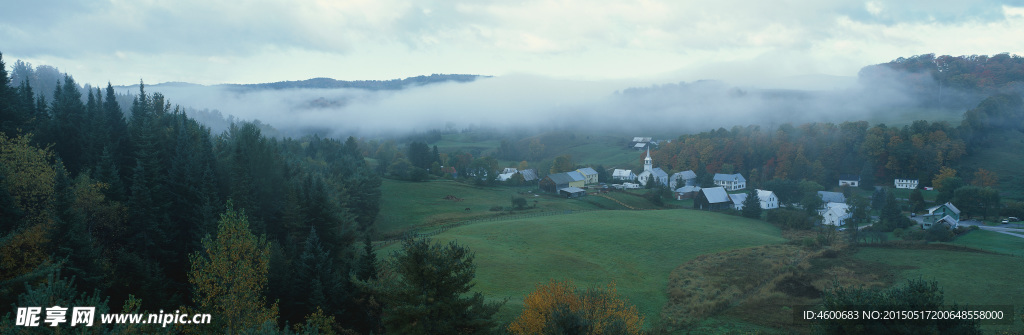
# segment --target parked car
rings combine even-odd
[[[1009,220],[1011,222],[1019,222],[1020,220],[1019,218],[1015,217],[1008,217],[1007,220]]]
[[[1001,223],[1005,224],[1009,224],[1007,223],[1011,222],[1007,219],[1003,219],[1001,222]]]

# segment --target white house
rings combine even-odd
[[[761,208],[765,210],[779,208],[778,199],[776,195],[772,191],[756,189],[757,194]],[[743,203],[749,194],[743,193],[738,193],[728,195],[733,202],[736,210],[743,210]]]
[[[848,174],[841,174],[839,178],[839,182],[838,183],[840,187],[845,186],[855,187],[859,187],[860,177],[856,175]]]
[[[697,177],[692,170],[687,170],[672,174],[669,179],[670,181],[670,188],[674,189],[679,188],[686,186],[695,186]]]
[[[825,209],[819,211],[822,217],[822,224],[825,225],[840,226],[844,225],[846,220],[852,217],[852,215],[849,210],[849,206],[844,203],[828,203]]]
[[[761,203],[761,209],[775,209],[779,208],[779,201],[777,196],[772,191],[768,190],[764,190],[756,189],[758,196]]]
[[[728,191],[734,191],[738,190],[745,189],[746,185],[746,181],[744,177],[740,174],[722,174],[716,173],[714,177],[714,182],[716,186],[720,186],[724,188]]]
[[[501,173],[502,174],[513,174],[518,172],[518,169],[516,168],[507,167],[506,169],[505,167]]]
[[[630,170],[626,169],[614,169],[612,177],[614,180],[625,181],[632,181],[636,180],[637,176]]]
[[[507,181],[513,177],[517,172],[514,172],[510,173],[503,173],[498,175],[498,180],[501,181]]]
[[[598,175],[597,171],[589,167],[588,167],[575,170],[584,176],[586,185],[597,184],[598,182]]]
[[[918,186],[919,181],[916,179],[895,179],[894,182],[895,188],[902,189],[916,189]]]

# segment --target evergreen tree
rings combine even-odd
[[[109,147],[109,151],[120,172],[124,173],[131,168],[133,161],[129,156],[132,151],[129,141],[128,125],[117,99],[112,85],[108,82],[103,103],[103,118],[107,135],[104,145]],[[127,175],[121,174],[122,179]]]
[[[875,210],[881,210],[885,205],[886,201],[886,197],[887,197],[885,188],[878,188],[872,193],[871,202],[871,208]]]
[[[430,168],[430,164],[433,160],[431,152],[426,143],[417,141],[409,144],[408,149],[407,156],[412,166],[425,170]]]
[[[760,206],[760,200],[757,194],[757,190],[752,189],[748,191],[746,199],[742,203],[743,205],[741,213],[744,217],[756,219],[760,219],[762,211],[762,209]]]
[[[63,159],[69,172],[74,175],[78,173],[85,163],[85,140],[83,123],[85,110],[85,106],[81,100],[82,95],[73,79],[65,74],[63,84],[57,86],[54,92],[54,99],[51,106],[52,119],[46,132],[46,140],[52,142],[55,153]]]
[[[360,259],[359,263],[357,267],[356,278],[363,281],[367,281],[377,279],[377,275],[378,261],[369,235],[365,235],[364,240],[364,252]]]
[[[22,131],[27,133],[36,131],[36,123],[41,116],[37,115],[38,113],[35,102],[35,96],[32,89],[27,80],[25,80],[19,85],[14,98],[16,101],[14,104],[16,109],[20,111],[22,120],[21,125]]]
[[[59,157],[55,169],[53,220],[55,228],[50,231],[55,256],[64,260],[64,269],[79,280],[86,289],[100,288],[104,283],[104,274],[102,267],[98,263],[100,256],[99,249],[95,246],[94,239],[89,229],[85,209],[78,206],[75,193],[85,194],[81,191],[76,192],[76,188],[90,187],[91,181],[84,174],[78,181],[79,185],[74,186]]]
[[[496,325],[493,316],[503,304],[499,303],[486,303],[483,295],[476,291],[469,296],[476,267],[473,263],[474,255],[467,249],[452,242],[446,246],[434,244],[427,240],[405,240],[401,249],[388,264],[393,271],[390,276],[380,278],[374,286],[375,295],[382,298],[384,306],[383,323],[388,333],[411,334],[467,334],[490,333]]]
[[[114,155],[111,151],[110,145],[104,147],[98,163],[93,171],[93,178],[108,185],[104,192],[107,198],[116,201],[123,201],[126,199],[125,186],[121,179],[119,168]]]
[[[3,56],[0,52],[0,132],[4,133],[8,136],[14,136],[16,129],[22,125],[23,121],[23,116],[20,109],[16,108],[15,97],[14,91],[10,86],[10,78],[6,69],[6,65],[3,61]]]
[[[912,212],[916,212],[915,213],[923,211],[925,208],[925,200],[922,193],[920,189],[915,189],[910,193],[909,200],[912,207]]]
[[[338,311],[339,301],[346,299],[347,293],[342,291],[343,287],[340,275],[334,270],[333,262],[329,250],[325,250],[321,244],[315,227],[311,227],[307,238],[304,244],[303,251],[296,263],[295,274],[295,287],[301,287],[299,304],[292,305],[298,309],[288,311],[299,317],[313,313],[319,307],[329,312]]]

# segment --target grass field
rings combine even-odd
[[[896,284],[904,284],[906,279],[916,279],[935,280],[943,290],[946,304],[952,303],[978,305],[1014,305],[1019,310],[1024,299],[1024,290],[1020,290],[1020,279],[1024,277],[1024,258],[972,252],[933,250],[863,248],[854,257],[862,260],[887,264],[903,268],[897,275],[901,280]],[[1019,319],[1014,326],[982,325],[986,333],[1013,330],[1020,331]],[[989,237],[982,234],[980,238],[985,239]]]
[[[512,187],[483,187],[447,180],[439,180],[423,182],[409,182],[384,179],[381,187],[382,197],[381,209],[376,224],[378,231],[383,234],[390,234],[404,231],[410,228],[498,215],[499,212],[489,211],[494,206],[511,207],[511,197],[518,196],[526,198],[529,206],[537,207],[516,213],[527,213],[542,211],[554,211],[600,209],[600,207],[585,201],[561,198],[549,195],[534,195],[537,189],[533,187],[516,188]],[[444,199],[450,195],[463,200],[459,201]]]
[[[579,287],[604,286],[615,280],[619,292],[637,306],[649,326],[659,319],[659,313],[667,300],[665,292],[670,271],[699,255],[740,248],[785,242],[777,228],[762,222],[714,213],[686,210],[662,210],[658,211],[601,211],[527,219],[480,223],[455,228],[434,237],[437,242],[457,241],[476,253],[477,275],[476,289],[491,299],[511,298],[498,314],[501,321],[509,322],[521,312],[523,297],[534,290],[535,285],[545,283],[550,279],[572,279]],[[384,256],[397,249],[398,245],[391,245],[380,252]]]
[[[1006,254],[1024,257],[1024,238],[1021,238],[1005,234],[990,231],[980,230],[976,230],[958,238],[950,244]]]

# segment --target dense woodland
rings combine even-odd
[[[56,296],[67,304],[85,297],[96,297],[112,310],[154,310],[193,306],[199,312],[220,311],[231,306],[209,307],[203,292],[248,288],[252,305],[235,301],[243,314],[273,309],[271,320],[283,325],[300,323],[319,308],[321,316],[335,318],[339,328],[368,330],[367,303],[353,284],[360,260],[372,269],[363,269],[363,279],[375,272],[373,254],[364,252],[380,204],[380,177],[366,166],[355,139],[343,141],[312,136],[298,139],[266,137],[254,123],[238,123],[218,135],[184,114],[163,95],[147,93],[143,84],[129,106],[121,106],[110,85],[105,89],[83,89],[69,76],[63,75],[49,96],[37,93],[27,78],[13,86],[0,58],[0,196],[0,305],[11,306],[47,300],[45,291],[61,284],[66,289]],[[204,278],[203,264],[218,264],[219,258],[240,256],[253,257],[254,267],[230,270],[235,276],[209,276],[210,265]],[[260,240],[247,251],[243,242],[229,244],[224,230],[245,225],[244,233]],[[215,326],[224,326],[228,319],[214,317]],[[9,327],[13,318],[5,318],[0,327]],[[238,278],[254,281],[250,283],[231,283]]]

